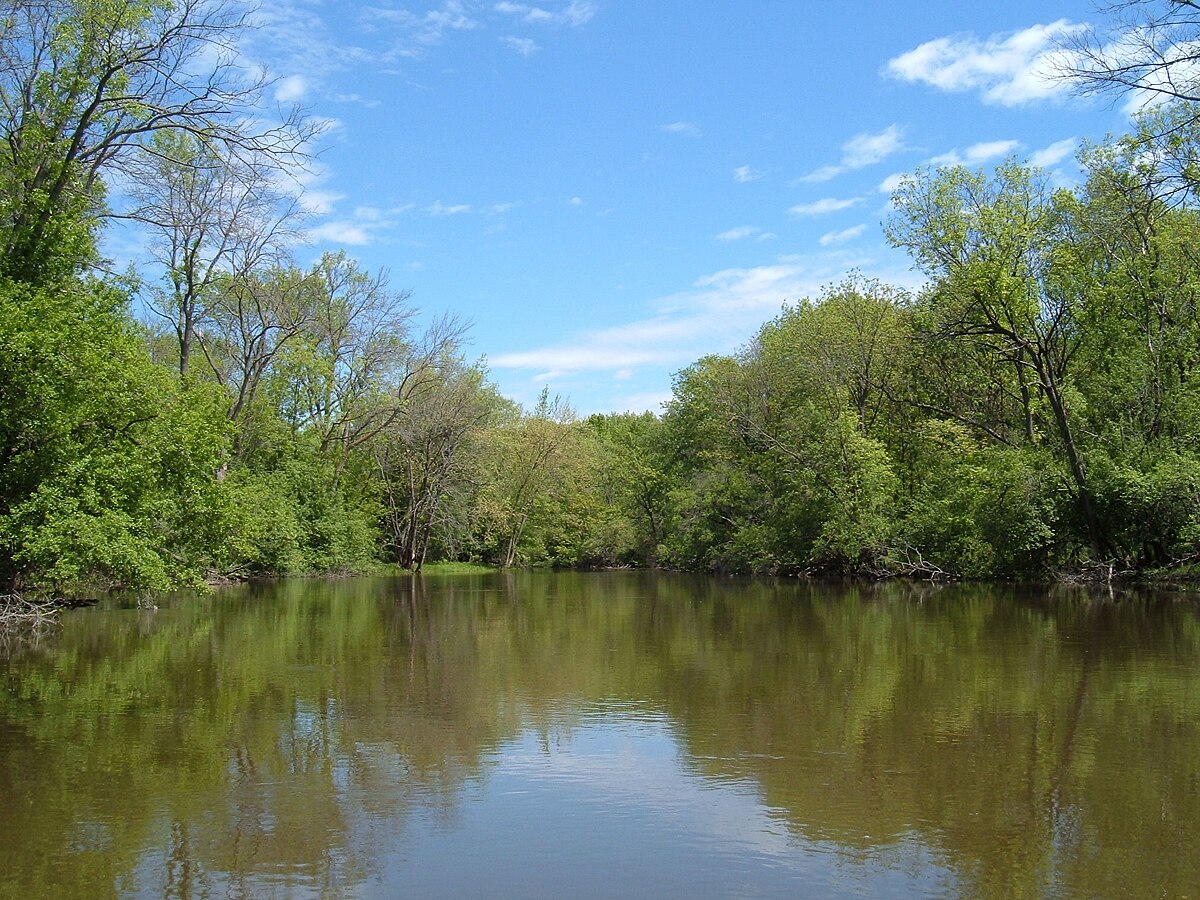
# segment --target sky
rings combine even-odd
[[[1064,185],[1079,178],[1072,156],[1081,142],[1128,130],[1128,109],[1120,99],[1078,99],[1066,84],[1041,76],[1055,38],[1100,16],[1087,0],[1014,0],[992,4],[937,1],[843,4],[793,0],[380,0],[375,3],[264,0],[243,52],[276,75],[272,98],[282,106],[298,103],[327,124],[314,164],[301,177],[309,220],[301,259],[343,249],[369,270],[387,269],[393,288],[410,291],[424,321],[449,313],[469,322],[467,355],[486,358],[491,380],[509,397],[531,407],[544,385],[582,414],[660,409],[670,396],[673,374],[707,354],[733,354],[789,302],[813,296],[854,270],[901,287],[917,288],[922,278],[884,236],[890,190],[900,175],[922,166],[959,162],[987,167],[1013,155],[1046,167]]]

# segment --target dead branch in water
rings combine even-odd
[[[41,625],[58,622],[58,607],[51,602],[31,600],[18,594],[0,594],[0,627],[5,626],[28,623]]]

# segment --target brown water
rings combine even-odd
[[[620,573],[301,582],[167,598],[155,612],[111,605],[68,613],[54,633],[6,637],[0,651],[0,897],[625,897],[963,896],[1200,897],[1200,606],[1182,600],[1022,594],[991,589],[893,586],[836,588]]]

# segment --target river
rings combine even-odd
[[[616,572],[290,581],[163,597],[152,610],[116,599],[65,614],[55,630],[0,637],[0,897],[108,897],[1196,897],[1200,886],[1200,603],[1187,599],[923,584],[827,585]]]

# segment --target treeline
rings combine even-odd
[[[897,189],[886,231],[894,245],[908,250],[929,281],[915,297],[857,275],[785,310],[735,357],[707,357],[680,373],[660,429],[665,484],[658,560],[683,568],[792,573],[812,569],[989,577],[1042,577],[1065,571],[1104,573],[1187,567],[1200,557],[1200,214],[1196,206],[1200,152],[1200,106],[1179,100],[1141,114],[1133,133],[1081,151],[1082,185],[1055,188],[1047,174],[1011,160],[988,173],[958,167],[919,171]]]
[[[420,328],[408,295],[340,253],[301,266],[294,254],[303,220],[282,176],[302,160],[315,127],[297,112],[272,127],[251,128],[264,83],[247,83],[224,51],[242,21],[225,6],[205,2],[115,3],[62,2],[14,5],[0,37],[4,146],[0,186],[0,594],[37,588],[68,592],[105,584],[158,588],[220,577],[362,571],[383,562],[416,569],[432,558],[514,565],[639,565],[725,572],[844,572],[1038,578],[1063,569],[1134,570],[1187,566],[1200,555],[1200,317],[1196,302],[1200,281],[1200,107],[1181,97],[1140,115],[1133,133],[1082,151],[1083,184],[1056,188],[1044,173],[1011,160],[990,173],[952,167],[917,172],[896,191],[886,233],[929,277],[916,296],[858,275],[788,306],[737,355],[706,357],[679,373],[665,413],[577,417],[548,393],[532,411],[507,401],[463,350],[464,325],[448,318]],[[111,185],[120,186],[120,215],[138,222],[148,250],[144,277],[108,272],[96,249]]]

